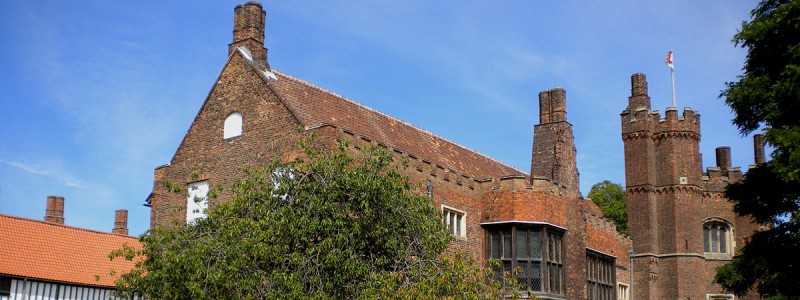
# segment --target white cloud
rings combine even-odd
[[[0,162],[16,168],[33,175],[37,175],[52,178],[68,187],[81,188],[85,187],[86,183],[82,180],[76,178],[72,175],[64,171],[53,168],[47,168],[37,164],[30,164],[0,159]]]

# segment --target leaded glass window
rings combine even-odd
[[[563,231],[550,228],[546,226],[534,226],[526,224],[505,224],[503,225],[496,225],[488,229],[489,247],[488,251],[490,258],[495,261],[495,272],[498,279],[502,278],[503,273],[507,276],[516,278],[523,289],[546,294],[565,295],[564,279],[563,246]]]

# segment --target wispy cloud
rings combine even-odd
[[[0,159],[0,163],[2,163],[16,168],[33,175],[49,177],[56,180],[69,187],[80,188],[85,187],[85,182],[68,173],[56,169],[48,168],[37,165],[28,164],[19,162]]]

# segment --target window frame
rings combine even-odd
[[[495,280],[501,280],[504,272],[510,272],[515,269],[521,271],[513,276],[520,281],[524,271],[521,265],[526,264],[531,267],[527,270],[538,270],[539,274],[530,274],[524,277],[530,281],[520,282],[523,287],[538,296],[561,298],[566,297],[566,251],[564,243],[566,229],[545,223],[521,222],[502,222],[498,223],[482,223],[486,236],[485,247],[487,262],[495,271]],[[519,242],[520,236],[518,232],[525,232],[525,244],[529,252],[528,257],[521,257],[519,251]],[[538,236],[538,255],[532,252],[531,236]],[[534,289],[536,275],[538,275],[538,290]],[[506,251],[506,247],[511,247],[510,251]],[[493,245],[499,245],[499,248],[494,248]],[[495,265],[495,261],[499,262],[499,265]],[[538,268],[533,267],[538,264]]]
[[[604,300],[617,299],[617,292],[618,284],[616,278],[616,258],[607,254],[590,249],[586,249],[586,274],[587,284],[586,288],[588,300]]]
[[[630,300],[630,286],[627,284],[618,282],[617,285],[617,299],[620,300]]]
[[[441,205],[442,217],[442,221],[445,228],[449,234],[455,238],[462,239],[466,239],[467,237],[466,227],[467,213],[465,212],[446,205]],[[452,226],[451,224],[455,220],[458,226]]]
[[[726,260],[731,260],[735,247],[735,241],[734,228],[731,223],[724,219],[715,217],[704,220],[702,224],[702,232],[703,248],[704,254],[707,259]]]
[[[225,119],[223,125],[223,139],[225,140],[241,136],[243,133],[243,126],[244,120],[242,114],[238,112],[233,112],[228,114]]]
[[[207,218],[208,203],[210,188],[209,180],[202,180],[191,182],[187,184],[186,221],[187,224],[194,224],[199,219]]]

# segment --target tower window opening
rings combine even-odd
[[[704,223],[703,228],[703,235],[704,251],[708,258],[729,259],[732,248],[732,231],[731,227],[728,223],[721,220],[711,220]]]

